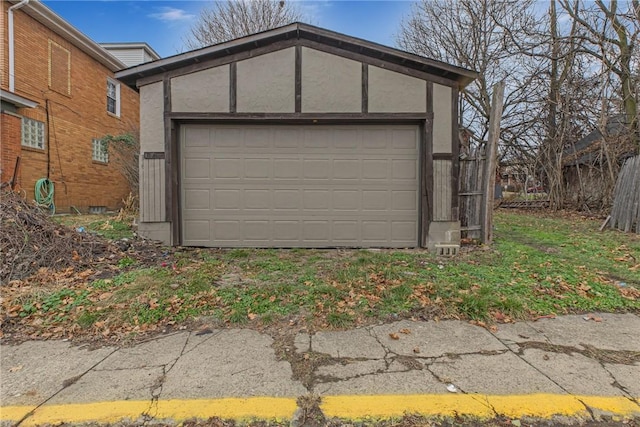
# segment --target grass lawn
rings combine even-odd
[[[39,285],[36,278],[3,290],[3,308],[11,320],[9,328],[31,336],[102,336],[111,338],[198,322],[220,325],[226,324],[259,327],[274,325],[302,324],[311,329],[340,328],[400,318],[439,319],[451,318],[466,319],[486,325],[553,314],[596,311],[632,311],[640,314],[640,236],[611,230],[597,231],[601,222],[569,214],[558,216],[498,210],[495,217],[495,244],[490,248],[476,248],[453,258],[438,258],[423,250],[310,250],[236,249],[230,250],[182,249],[170,257],[158,259],[154,267],[139,268],[126,256],[118,262],[122,272],[107,279],[89,280],[95,272],[62,271],[58,279]],[[85,280],[76,280],[78,274],[85,274]]]

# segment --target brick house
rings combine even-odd
[[[117,208],[130,191],[129,185],[99,139],[108,134],[115,135],[139,131],[139,93],[114,79],[114,72],[126,67],[123,63],[56,14],[39,1],[1,0],[0,35],[2,42],[0,53],[0,75],[1,103],[0,176],[4,189],[9,185],[30,199],[34,199],[34,186],[37,180],[48,177],[54,184],[56,212],[75,210],[86,211],[91,207]]]

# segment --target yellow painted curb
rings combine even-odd
[[[380,419],[400,417],[407,413],[429,416],[446,416],[463,415],[481,418],[490,418],[498,414],[516,418],[527,416],[542,418],[549,418],[555,415],[576,416],[589,416],[584,405],[622,417],[640,416],[640,406],[622,396],[603,397],[547,394],[513,395],[503,396],[475,394],[434,394],[430,395],[358,395],[326,396],[322,398],[321,408],[326,416],[347,419],[375,418]],[[183,400],[160,400],[149,413],[157,419],[171,419],[179,421],[191,418],[205,419],[214,416],[226,419],[288,419],[292,417],[297,407],[295,398],[252,397],[246,398],[197,399]],[[128,418],[134,420],[150,410],[150,401],[115,401],[79,404],[43,405],[23,422],[24,426],[65,422],[96,422],[109,423]],[[34,406],[0,406],[0,421],[17,421],[33,410]]]
[[[215,416],[227,419],[287,419],[292,417],[297,407],[296,398],[249,397],[251,398],[235,398],[176,400],[159,401],[156,407],[150,410],[150,401],[120,401],[77,404],[46,405],[39,408],[20,425],[25,426],[32,426],[42,424],[53,424],[61,422],[87,422],[91,421],[107,423],[114,422],[127,418],[134,420],[148,411],[155,419],[167,419],[181,420],[192,418],[207,418]],[[34,408],[33,406],[10,406],[0,408],[0,421],[17,421]]]
[[[456,394],[438,395],[382,395],[360,396],[329,396],[323,397],[321,408],[326,416],[351,419],[400,417],[407,413],[443,416],[466,415],[481,418],[493,417],[496,413],[514,418],[525,416],[549,418],[555,415],[578,416],[589,416],[584,405],[622,417],[640,416],[640,405],[634,403],[624,396],[603,397],[550,394],[509,395]]]

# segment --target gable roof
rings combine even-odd
[[[113,72],[124,68],[127,66],[112,55],[105,49],[77,29],[46,6],[40,0],[31,0],[20,9],[28,15],[81,50]],[[8,0],[12,4],[18,3],[20,0]]]
[[[379,44],[358,38],[349,36],[307,24],[297,22],[288,25],[214,45],[128,68],[117,73],[116,77],[131,87],[135,87],[138,79],[174,70],[194,64],[231,55],[277,42],[286,40],[305,39],[377,59],[458,82],[462,88],[479,76],[476,72]]]

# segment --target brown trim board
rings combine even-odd
[[[362,62],[362,75],[361,79],[362,83],[362,113],[368,113],[368,64]]]
[[[368,122],[373,123],[377,122],[384,123],[395,122],[393,123],[414,122],[420,122],[430,117],[427,113],[314,113],[202,113],[180,112],[173,112],[166,115],[171,119],[185,121],[206,121],[245,122],[258,121],[274,123],[278,122],[287,123],[293,122],[300,123],[306,122],[322,124],[328,122],[343,121]]]
[[[370,65],[396,72],[421,79],[441,84],[446,86],[453,87],[459,85],[456,81],[437,76],[426,72],[403,66],[372,57],[338,48],[314,41],[304,39],[300,39],[299,42],[301,46],[317,50]]]
[[[229,64],[262,55],[288,48],[296,45],[296,39],[290,39],[273,43],[273,44],[209,60],[186,66],[160,74],[143,77],[137,80],[136,85],[138,87],[157,82],[162,81],[165,76],[171,78],[189,74],[211,68]]]
[[[164,141],[165,163],[165,221],[171,221],[172,216],[171,207],[173,205],[172,182],[171,180],[173,163],[171,145],[171,120],[169,116],[171,109],[171,79],[165,75],[163,79],[163,98],[164,120]]]
[[[425,120],[423,136],[424,140],[424,153],[423,157],[424,165],[423,167],[424,173],[423,183],[424,187],[424,202],[426,206],[424,208],[425,212],[422,216],[423,225],[422,234],[422,246],[427,248],[429,241],[429,227],[433,217],[433,208],[434,204],[433,195],[434,187],[433,164],[433,82],[426,82],[426,108],[429,118]]]
[[[171,119],[171,153],[174,160],[172,168],[171,181],[171,189],[174,201],[171,206],[171,230],[173,247],[182,244],[181,213],[180,171],[178,135],[178,128],[175,122]]]
[[[458,121],[459,120],[458,103],[459,91],[457,87],[453,87],[451,91],[452,95],[452,121],[452,176],[451,207],[452,211],[451,213],[453,221],[458,221],[460,217],[459,212],[459,174],[460,166],[459,157],[460,147]]]
[[[296,113],[300,113],[302,109],[302,50],[300,45],[296,45],[295,48],[295,105],[294,110]]]
[[[229,112],[234,114],[237,110],[237,63],[233,61],[230,65],[229,74]]]

